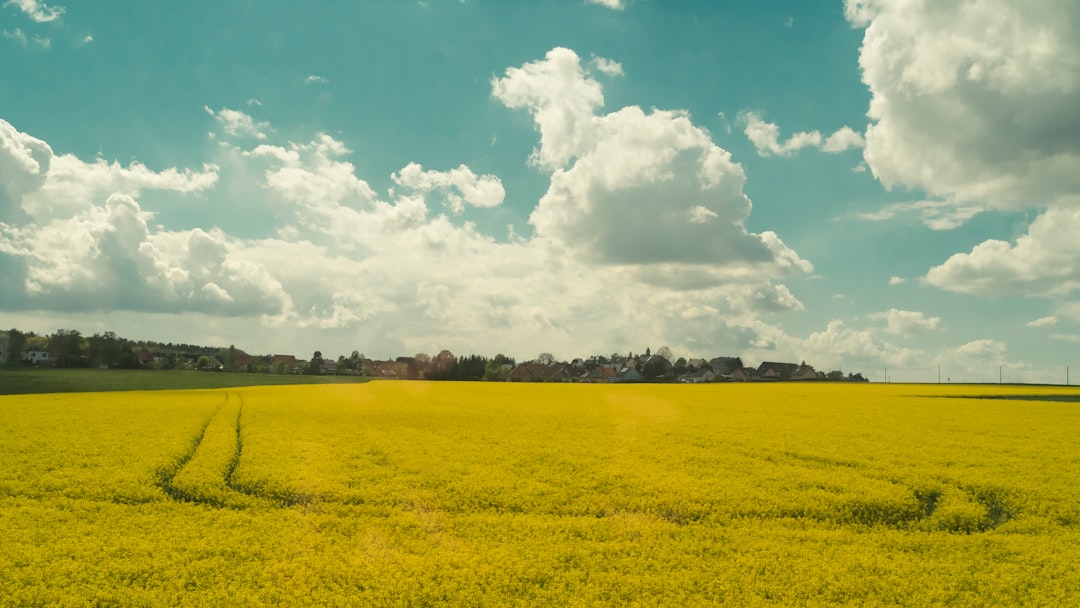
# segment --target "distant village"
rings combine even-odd
[[[390,359],[371,359],[357,351],[331,359],[316,350],[308,360],[289,354],[252,355],[234,346],[226,348],[128,340],[110,332],[85,336],[75,330],[63,330],[44,336],[12,329],[0,333],[0,365],[11,366],[110,368],[277,374],[346,375],[386,379],[588,383],[664,382],[694,384],[716,382],[803,382],[811,381],[867,382],[860,372],[844,375],[840,370],[820,371],[805,362],[763,362],[755,367],[745,365],[740,357],[719,356],[710,359],[675,357],[668,347],[660,347],[655,353],[648,347],[643,354],[598,355],[561,362],[547,352],[523,363],[501,354],[491,358],[475,355],[458,357],[446,349],[433,356],[422,353]]]

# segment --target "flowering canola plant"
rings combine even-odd
[[[1080,585],[1080,404],[1030,399],[1070,393],[1066,388],[912,385],[533,385],[466,383],[375,382],[367,384],[0,397],[0,606],[48,605],[245,606],[285,605],[372,606],[904,606],[1069,605]]]

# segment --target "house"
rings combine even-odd
[[[615,382],[640,382],[642,379],[641,373],[634,367],[625,367],[620,370],[613,380]]]
[[[400,378],[404,376],[404,365],[396,361],[384,360],[372,361],[371,375],[381,378],[392,379]]]
[[[743,369],[744,365],[740,357],[717,357],[710,360],[708,364],[717,375],[722,376],[731,376],[737,370]]]
[[[744,367],[736,369],[729,374],[731,380],[740,382],[755,381],[757,378],[757,373],[754,368]]]
[[[687,361],[686,366],[689,369],[699,370],[709,365],[709,364],[705,359],[701,358],[692,358]]]
[[[507,382],[569,382],[574,379],[573,375],[567,370],[565,366],[558,364],[547,364],[536,362],[518,364],[510,373],[507,378]]]
[[[712,371],[708,369],[701,369],[681,375],[678,379],[680,383],[689,383],[693,384],[711,382],[715,380],[716,374]]]
[[[23,353],[22,358],[23,360],[31,365],[47,365],[49,362],[49,355],[46,350],[39,348],[32,348]]]
[[[578,377],[578,382],[587,383],[607,383],[617,375],[617,370],[610,366],[600,365],[589,370],[582,375]]]
[[[757,369],[757,377],[762,380],[773,381],[788,381],[799,367],[797,364],[791,363],[769,362],[762,362]]]
[[[824,379],[823,375],[816,371],[810,366],[803,362],[791,375],[790,379],[793,381],[814,381]]]
[[[238,353],[234,355],[233,360],[234,366],[239,370],[249,370],[253,360],[251,356],[244,353]]]
[[[296,366],[298,362],[294,355],[275,355],[270,356],[267,361],[269,370],[278,373],[282,373],[292,371]]]

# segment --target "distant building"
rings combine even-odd
[[[513,369],[507,378],[508,382],[571,382],[574,378],[571,373],[567,370],[565,366],[558,364],[546,364],[537,362],[521,363]]]
[[[38,348],[32,348],[23,353],[22,360],[32,365],[47,365],[49,362],[49,355],[46,350]]]

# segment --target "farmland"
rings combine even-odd
[[[1080,583],[1080,404],[1029,398],[1077,395],[1064,388],[879,385],[813,385],[593,386],[379,382],[365,384],[227,388],[204,390],[0,396],[0,606],[161,605],[568,606],[1067,605]]]

